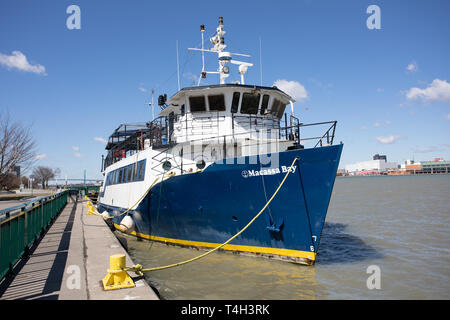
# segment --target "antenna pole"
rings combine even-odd
[[[180,89],[180,81],[179,66],[179,62],[178,45],[178,40],[176,40],[176,48],[177,64],[177,71],[178,87],[178,92]]]
[[[152,120],[154,120],[154,98],[153,100],[154,96],[154,89],[152,89],[152,104],[151,102],[152,106]]]
[[[202,53],[202,67],[201,74],[198,80],[197,86],[201,85],[200,84],[201,78],[205,76],[205,67],[204,50],[204,38],[205,26],[203,25],[200,26],[201,35],[202,41],[201,39],[202,47],[201,51]]]
[[[261,36],[259,36],[259,42],[260,58],[260,84],[262,87],[262,51],[261,40]]]

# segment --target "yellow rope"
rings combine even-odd
[[[227,244],[244,232],[248,228],[264,211],[277,194],[281,188],[285,181],[288,175],[289,175],[294,164],[300,158],[296,157],[293,161],[286,174],[284,178],[272,196],[265,205],[255,217],[242,229],[240,231],[225,242],[210,250],[205,253],[191,259],[165,266],[144,269],[141,265],[138,264],[132,267],[126,268],[123,270],[128,271],[132,271],[139,275],[143,276],[143,272],[154,271],[166,269],[178,266],[189,263],[202,258],[219,249]]]
[[[113,217],[109,217],[109,219],[111,219],[119,217],[127,213],[128,212],[135,206],[145,197],[156,182],[159,178],[158,176],[154,181],[149,187],[143,195],[138,200],[138,201],[125,211],[122,213],[118,215]],[[101,216],[106,219],[106,217],[99,213],[98,212],[95,207],[93,207],[93,211],[91,211],[91,214]],[[160,178],[163,179],[164,175],[163,173],[163,176]]]
[[[145,197],[156,182],[159,178],[158,176],[154,181],[149,187],[146,191],[141,197],[138,201],[125,211],[122,213],[118,215],[113,217],[114,218],[119,217],[125,214],[131,210],[131,208],[132,208],[141,202],[141,200]],[[164,175],[163,173],[163,176],[160,178],[163,179]]]

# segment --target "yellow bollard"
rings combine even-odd
[[[118,254],[110,256],[110,267],[107,271],[108,273],[102,281],[104,290],[110,290],[135,287],[135,285],[133,281],[126,271],[122,270],[126,268],[126,262],[124,254]]]

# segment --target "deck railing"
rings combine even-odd
[[[41,197],[18,206],[0,210],[0,280],[9,272],[12,272],[13,267],[21,257],[28,254],[28,250],[63,209],[66,204],[69,191],[65,190],[50,196]]]

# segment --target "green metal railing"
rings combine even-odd
[[[5,209],[0,211],[0,279],[2,279],[13,267],[21,257],[27,254],[29,249],[33,244],[63,209],[67,202],[69,191],[65,190],[50,196],[41,197],[21,205]]]

